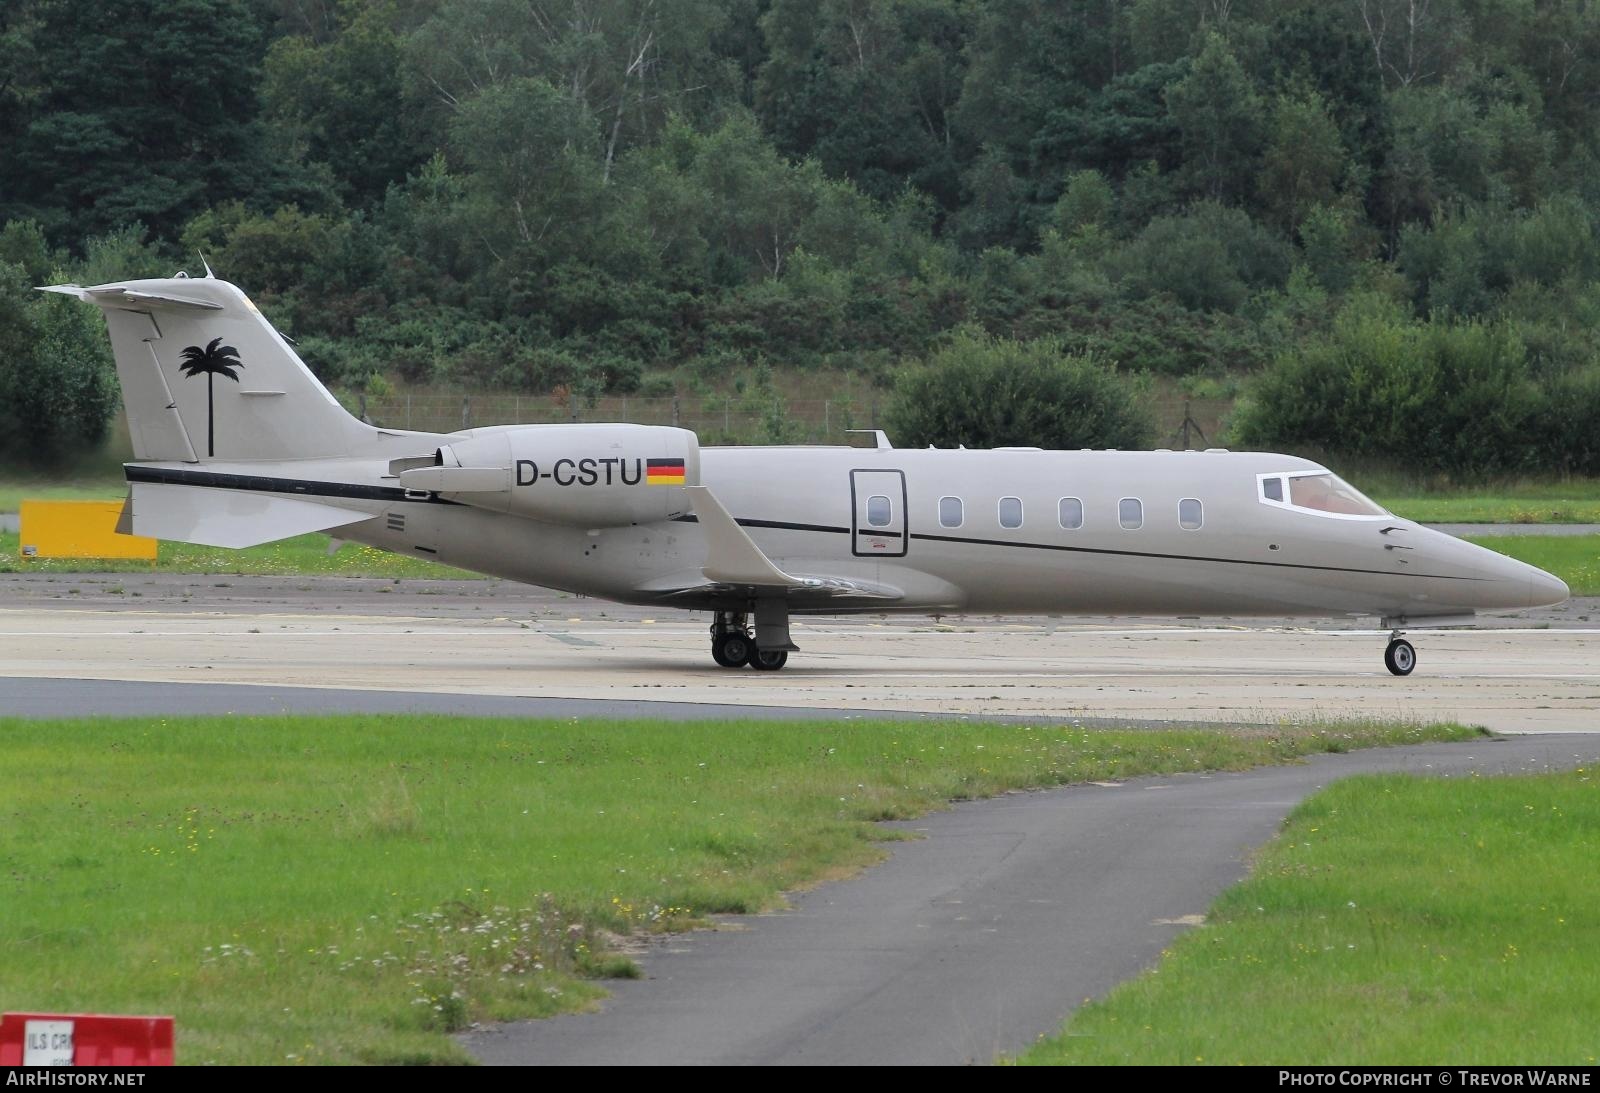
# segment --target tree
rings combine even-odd
[[[183,349],[180,369],[186,377],[191,378],[203,374],[207,376],[208,398],[208,456],[214,457],[214,378],[220,374],[239,383],[237,368],[244,367],[235,347],[221,345],[221,337],[211,340],[203,349],[198,346],[190,346]]]
[[[831,175],[848,177],[876,199],[892,199],[909,181],[951,206],[956,202],[951,114],[962,85],[967,20],[954,0],[826,0],[820,7],[811,0],[778,0],[760,19],[769,53],[753,88],[758,113],[780,149],[794,156],[815,156]]]
[[[386,4],[357,8],[349,5],[342,10],[354,15],[340,31],[321,43],[308,35],[279,38],[267,52],[264,65],[263,102],[280,144],[315,163],[326,165],[344,201],[358,207],[369,207],[382,198],[388,185],[400,182],[426,159],[441,136],[419,90],[407,85],[402,38],[392,27]]]
[[[689,108],[695,96],[707,90],[706,74],[716,68],[706,53],[727,16],[722,4],[711,0],[517,0],[445,0],[408,40],[411,69],[428,96],[452,111],[462,108],[475,96],[513,80],[541,80],[567,99],[575,116],[583,118],[599,155],[600,181],[608,184],[618,157],[630,147],[650,142],[674,112]]]
[[[959,331],[932,355],[925,366],[901,374],[885,422],[896,442],[904,446],[979,447],[1030,445],[1061,449],[1089,447],[1140,448],[1154,431],[1146,412],[1136,403],[1136,386],[1110,366],[1087,356],[1069,355],[1058,338],[1043,338],[1028,342],[994,338],[970,329]]]
[[[1261,104],[1244,71],[1221,35],[1211,34],[1186,76],[1166,88],[1166,100],[1169,114],[1181,133],[1185,162],[1184,169],[1193,192],[1228,203],[1238,203],[1248,195],[1248,179],[1254,177],[1261,140]]]
[[[1121,272],[1124,292],[1135,297],[1166,292],[1188,309],[1235,311],[1253,291],[1282,287],[1290,271],[1290,249],[1242,211],[1203,200],[1177,216],[1158,217],[1111,260],[1112,268]]]
[[[29,466],[50,466],[68,462],[101,446],[118,405],[118,389],[103,324],[93,309],[60,296],[36,293],[23,268],[0,260],[0,457]]]
[[[1189,68],[1187,60],[1173,64],[1151,64],[1121,75],[1080,102],[1066,103],[1052,110],[1031,143],[1031,160],[1040,177],[1041,197],[1049,198],[1052,171],[1076,168],[1096,170],[1114,179],[1123,180],[1140,164],[1154,162],[1167,171],[1180,166],[1182,158],[1178,128],[1171,117],[1164,96],[1166,89],[1184,77]]]
[[[1355,0],[1356,9],[1370,42],[1376,66],[1389,87],[1409,87],[1415,84],[1443,79],[1456,64],[1465,44],[1467,32],[1466,14],[1451,0]]]
[[[1312,92],[1301,95],[1281,95],[1274,101],[1258,188],[1262,201],[1279,227],[1292,236],[1313,206],[1332,204],[1349,160],[1338,131],[1319,96]]]
[[[32,89],[9,158],[18,180],[4,188],[15,205],[0,209],[0,216],[16,215],[14,209],[32,210],[53,238],[73,241],[138,221],[162,238],[171,238],[184,220],[211,202],[258,192],[277,175],[264,153],[257,98],[264,31],[250,0],[29,0],[37,18],[31,33]]]

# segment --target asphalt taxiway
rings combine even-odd
[[[801,650],[781,673],[720,669],[710,661],[705,619],[697,615],[632,608],[495,581],[395,582],[340,578],[138,575],[75,576],[35,573],[0,576],[0,712],[69,714],[408,710],[572,716],[698,715],[789,716],[797,709],[833,716],[922,715],[1106,719],[1121,723],[1272,723],[1358,716],[1463,721],[1505,732],[1575,732],[1600,728],[1600,602],[1579,599],[1552,610],[1484,620],[1485,630],[1411,632],[1420,662],[1413,676],[1396,680],[1381,667],[1384,634],[1343,624],[1296,625],[1284,620],[1162,620],[879,617],[797,620],[794,633]]]

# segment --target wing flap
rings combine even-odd
[[[826,575],[796,574],[797,585],[787,587],[778,592],[793,607],[818,607],[841,608],[855,606],[882,606],[903,599],[905,591],[891,585]],[[665,576],[635,586],[635,592],[658,597],[689,600],[728,595],[746,595],[758,591],[772,592],[771,586],[755,585],[748,582],[726,582],[706,579],[702,573],[686,570],[679,573]]]

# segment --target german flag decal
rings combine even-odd
[[[685,461],[681,458],[660,458],[647,460],[647,485],[685,485]]]

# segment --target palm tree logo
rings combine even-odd
[[[220,337],[214,339],[203,349],[198,346],[190,346],[183,350],[180,368],[184,375],[191,378],[205,373],[208,378],[208,457],[214,457],[214,378],[218,373],[238,382],[239,378],[236,369],[244,367],[235,347],[222,345]]]

